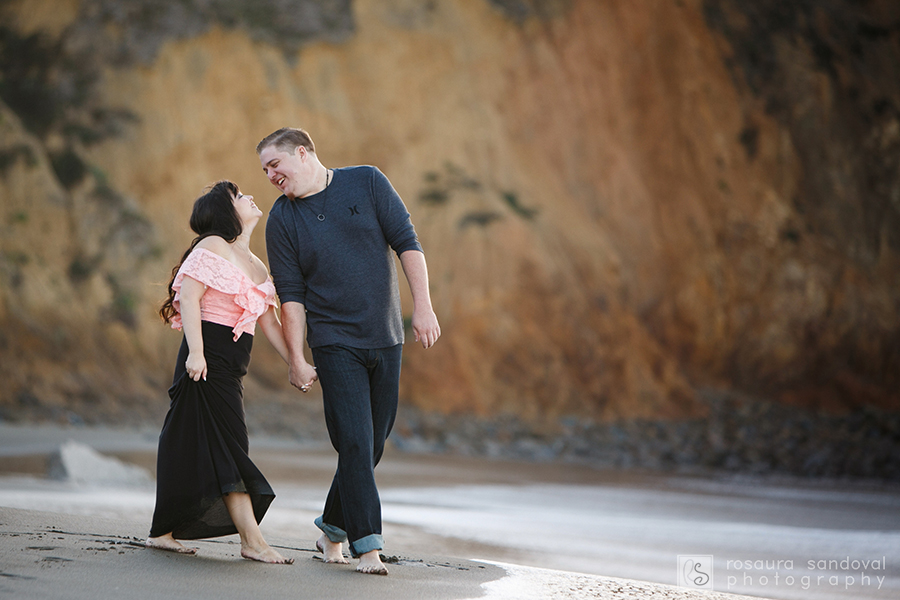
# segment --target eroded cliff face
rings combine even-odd
[[[288,15],[277,2],[160,4],[137,0],[28,1],[4,3],[6,65],[11,41],[35,40],[56,49],[40,82],[83,90],[45,130],[3,97],[3,226],[0,284],[2,374],[13,383],[0,397],[11,416],[53,405],[86,414],[126,397],[134,408],[159,401],[179,338],[154,318],[169,271],[192,237],[186,224],[193,199],[208,182],[230,177],[265,210],[278,194],[263,178],[253,148],[261,137],[286,124],[310,130],[324,165],[376,164],[388,175],[409,207],[428,258],[433,299],[444,334],[430,351],[407,346],[402,391],[406,401],[424,409],[549,420],[568,413],[598,419],[687,417],[705,411],[695,391],[702,387],[732,389],[809,407],[843,410],[861,405],[900,409],[900,282],[896,156],[900,138],[897,11],[887,4],[818,3],[780,10],[778,3],[674,2],[643,3],[579,0],[542,3],[475,0],[306,2]],[[283,364],[259,338],[250,373],[275,388],[287,385]],[[841,38],[838,23],[852,17],[863,37]],[[265,256],[261,228],[253,249]],[[2,90],[9,93],[11,67],[6,67]]]

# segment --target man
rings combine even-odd
[[[433,346],[441,331],[431,303],[425,259],[406,207],[385,176],[375,167],[363,166],[328,169],[319,162],[311,136],[301,129],[282,128],[263,139],[257,146],[260,163],[270,182],[282,192],[269,214],[266,230],[267,250],[270,267],[282,306],[282,321],[290,356],[290,382],[305,393],[317,379],[322,385],[326,423],[332,443],[340,458],[323,513],[315,522],[323,533],[316,544],[327,562],[347,564],[341,545],[348,540],[351,556],[359,558],[358,572],[387,575],[378,553],[383,547],[380,500],[374,478],[374,468],[380,459],[397,411],[403,328],[396,269],[391,250],[398,255],[413,296],[412,330],[425,349]],[[304,334],[313,353],[314,368],[303,357]]]

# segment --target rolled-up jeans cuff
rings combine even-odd
[[[342,543],[347,541],[347,535],[345,531],[335,526],[324,523],[322,515],[315,519],[315,524],[328,538],[332,543]]]
[[[349,544],[352,557],[357,557],[368,552],[375,550],[382,550],[384,545],[383,535],[379,534],[371,534],[358,540],[354,541]]]

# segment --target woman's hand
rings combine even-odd
[[[207,288],[203,283],[189,276],[185,276],[182,283],[180,306],[183,324],[183,329],[189,352],[185,365],[188,376],[195,381],[199,381],[201,377],[206,381],[207,373],[207,365],[205,359],[202,332],[200,301]]]
[[[202,353],[190,352],[185,363],[187,374],[193,381],[199,381],[201,377],[205,381],[207,378],[207,365],[204,357]]]

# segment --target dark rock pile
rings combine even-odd
[[[581,462],[602,468],[643,469],[679,472],[706,471],[822,477],[900,480],[900,415],[866,408],[839,415],[805,411],[771,402],[707,393],[704,398],[709,408],[707,417],[681,421],[634,420],[625,422],[601,423],[566,417],[551,426],[526,423],[514,417],[482,419],[464,416],[446,416],[403,408],[390,440],[402,451],[477,455],[498,458]]]

